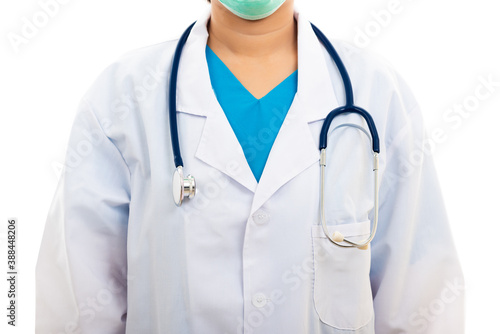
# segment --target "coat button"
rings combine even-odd
[[[262,293],[256,293],[252,298],[252,303],[255,307],[260,308],[264,307],[267,303],[267,297]]]
[[[253,219],[255,223],[260,225],[265,224],[269,222],[270,216],[269,214],[263,211],[258,211],[253,215]]]

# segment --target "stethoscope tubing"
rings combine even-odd
[[[169,117],[171,138],[171,142],[175,166],[176,168],[183,167],[183,161],[180,150],[178,130],[177,119],[177,108],[176,104],[177,100],[176,96],[177,92],[177,80],[180,60],[182,51],[192,29],[197,21],[195,21],[182,34],[176,47],[172,63],[169,85]]]
[[[321,177],[320,198],[321,223],[325,234],[329,240],[339,247],[356,247],[362,249],[366,249],[375,236],[378,222],[378,169],[379,161],[378,157],[380,150],[378,133],[373,119],[369,113],[363,109],[354,105],[354,100],[352,84],[346,68],[336,50],[328,39],[316,26],[311,23],[312,28],[317,37],[324,46],[336,64],[343,81],[346,101],[345,105],[332,110],[325,119],[320,134],[320,170]],[[324,208],[325,204],[325,182],[326,152],[329,128],[334,118],[344,113],[356,113],[366,120],[371,136],[373,155],[374,187],[375,191],[373,227],[368,238],[363,241],[356,242],[346,238],[339,232],[334,232],[331,236],[328,230]],[[168,101],[171,141],[175,167],[173,191],[176,205],[180,206],[185,195],[192,199],[196,192],[195,178],[189,175],[185,180],[183,174],[183,162],[180,149],[177,119],[177,82],[179,66],[182,52],[190,33],[196,22],[194,22],[182,34],[176,47],[173,59],[169,84],[169,94]],[[359,125],[353,125],[357,128],[362,129]]]

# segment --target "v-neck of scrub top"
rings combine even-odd
[[[217,99],[225,114],[242,148],[248,164],[258,183],[259,182],[272,147],[297,91],[298,70],[294,72],[275,87],[263,97],[259,99],[255,98],[243,85],[215,53],[206,45],[206,56],[212,87]]]

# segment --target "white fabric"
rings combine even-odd
[[[172,198],[173,163],[166,103],[172,57],[177,40],[129,52],[106,69],[83,98],[69,140],[65,167],[49,212],[37,266],[37,333],[128,333],[276,334],[281,333],[315,334],[324,333],[455,333],[463,333],[463,282],[431,156],[421,153],[425,138],[421,113],[409,89],[391,67],[341,42],[334,42],[352,78],[356,103],[370,112],[378,128],[381,143],[380,166],[380,215],[378,232],[369,250],[339,249],[322,236],[319,218],[319,130],[327,113],[344,102],[343,84],[331,59],[316,38],[308,21],[296,12],[298,23],[299,69],[297,94],[274,144],[261,179],[257,184],[234,134],[212,91],[205,56],[207,15],[198,20],[186,44],[180,65],[177,97],[179,132],[186,173],[195,175],[199,193],[177,209]],[[329,135],[326,215],[331,229],[362,238],[368,231],[373,208],[372,162],[369,139],[357,128],[341,127]],[[358,115],[344,115],[333,121],[331,130],[343,121],[366,126]]]

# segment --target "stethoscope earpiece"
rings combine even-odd
[[[331,239],[335,241],[336,242],[340,243],[340,242],[344,241],[344,237],[343,234],[337,231],[335,231],[332,235]]]

